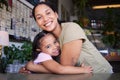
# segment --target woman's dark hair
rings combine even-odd
[[[35,15],[35,11],[36,7],[43,4],[49,7],[55,12],[57,12],[57,10],[54,4],[51,3],[47,1],[48,2],[40,2],[35,5],[32,11],[32,15],[36,21]]]
[[[42,31],[38,33],[35,37],[32,44],[32,52],[33,60],[37,57],[40,52],[41,51],[37,51],[36,49],[40,49],[39,48],[41,44],[40,45],[39,40],[45,36],[48,32],[46,31]]]

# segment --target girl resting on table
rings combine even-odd
[[[60,44],[61,51],[60,58],[60,64],[66,66],[81,66],[82,63],[87,66],[92,66],[93,70],[93,73],[112,73],[112,67],[108,62],[100,53],[93,44],[89,41],[84,32],[82,28],[77,24],[72,22],[68,22],[62,23],[60,24],[58,20],[58,16],[57,11],[56,11],[54,6],[47,2],[40,2],[34,7],[32,12],[33,14],[33,16],[39,27],[45,31],[47,31],[53,33],[58,40],[59,40]],[[27,69],[26,68],[22,68],[21,67],[20,72],[29,72],[26,70],[28,69],[37,72],[42,72],[46,73],[46,71],[47,69],[38,64],[39,65],[36,65],[32,62],[34,61],[31,61],[27,63]]]
[[[33,44],[32,48],[33,46],[32,52],[34,60],[34,63],[37,64],[38,64],[42,66],[48,70],[48,72],[60,74],[72,74],[87,73],[91,73],[92,71],[92,67],[88,66],[87,68],[87,66],[83,66],[83,65],[80,67],[69,66],[65,66],[61,65],[52,58],[53,57],[55,57],[59,55],[60,53],[60,48],[59,43],[53,34],[42,31],[41,33],[40,31],[39,35],[38,33],[34,39]]]

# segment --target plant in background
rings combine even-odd
[[[120,13],[119,15],[120,11],[116,11],[118,12],[115,12],[115,17],[114,21],[115,21],[116,30],[115,33],[116,31],[115,37],[116,39],[114,47],[118,49],[120,49]]]
[[[116,41],[115,34],[115,29],[116,31],[114,19],[115,19],[113,12],[113,9],[108,8],[106,9],[107,13],[107,16],[104,22],[106,23],[104,23],[103,34],[103,38],[102,39],[103,43],[107,45],[107,47],[112,48],[114,48],[115,42]]]
[[[104,35],[102,39],[103,43],[106,44],[107,47],[112,48],[113,48],[113,47],[115,44],[115,36],[111,34],[109,35]]]
[[[4,71],[7,65],[8,64],[12,64],[14,60],[18,60],[22,63],[21,64],[25,62],[26,61],[28,61],[32,59],[32,54],[31,56],[32,50],[32,43],[30,42],[24,42],[22,46],[20,47],[21,46],[16,47],[13,43],[12,46],[6,47],[4,47],[4,53],[6,56],[7,57],[3,57],[2,60],[2,64],[3,68],[2,66],[3,69]]]
[[[32,58],[32,53],[31,55],[32,51],[32,43],[30,42],[24,42],[24,43],[21,47],[22,54],[21,57],[23,58],[20,58],[22,62],[31,60]]]
[[[73,0],[73,2],[75,6],[75,10],[79,20],[77,21],[81,26],[82,27],[87,27],[89,23],[89,20],[87,16],[86,9],[87,4],[88,0]]]
[[[86,2],[87,4],[88,0],[73,0],[73,2],[75,5],[76,12],[79,17],[85,17],[86,15],[85,9],[86,7]]]
[[[8,0],[0,0],[0,8],[3,8],[4,4],[6,7],[7,12],[8,10]]]

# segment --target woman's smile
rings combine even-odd
[[[49,27],[52,23],[52,21],[49,22],[44,25],[44,26]]]
[[[58,14],[52,10],[52,9],[45,5],[40,5],[36,7],[35,11],[36,13],[35,14],[36,20],[38,24],[40,27],[41,28],[44,30],[51,32],[54,31],[57,26],[58,22],[57,23]],[[41,7],[41,8],[40,9],[40,7]]]

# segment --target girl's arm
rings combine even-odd
[[[74,40],[70,42],[64,44],[61,52],[60,63],[63,65],[69,66],[67,65],[71,66],[74,66],[76,63],[80,55],[81,50],[83,41],[82,39],[80,40]]]
[[[26,65],[25,67],[26,69],[34,72],[45,73],[52,73],[50,71],[46,69],[43,65],[39,64],[34,64],[33,61],[29,61]]]
[[[88,66],[77,67],[69,66],[65,66],[61,65],[55,61],[53,60],[48,60],[41,63],[47,70],[48,70],[53,73],[60,74],[74,74],[87,73],[91,73],[92,71],[92,67]]]

